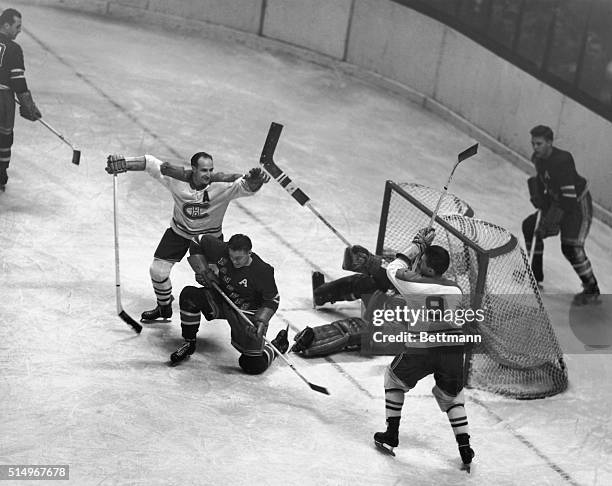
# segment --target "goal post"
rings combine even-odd
[[[464,374],[466,386],[482,389],[520,399],[541,398],[559,393],[567,389],[567,371],[561,350],[529,265],[527,257],[514,235],[498,225],[474,218],[470,205],[448,192],[444,197],[434,224],[436,231],[434,243],[447,249],[452,260],[445,276],[458,284],[466,298],[464,306],[483,310],[484,320],[466,325],[465,331],[479,334],[481,342],[467,345]],[[406,249],[417,230],[428,225],[442,191],[417,184],[386,181],[376,251],[380,255],[388,255]]]

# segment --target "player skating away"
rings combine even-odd
[[[573,304],[582,305],[597,302],[600,294],[600,290],[589,260],[584,249],[584,244],[589,231],[592,219],[592,199],[585,179],[577,173],[572,155],[568,152],[553,146],[553,132],[548,126],[538,125],[530,131],[533,150],[532,160],[538,174],[528,180],[531,203],[541,212],[540,222],[536,229],[537,213],[532,214],[523,221],[522,228],[528,251],[534,251],[532,269],[537,282],[543,282],[543,254],[544,246],[543,239],[561,233],[561,247],[563,255],[570,263],[581,280],[584,290],[574,297]],[[535,230],[535,247],[530,249]]]
[[[280,299],[274,276],[274,269],[253,252],[251,240],[244,234],[235,234],[226,243],[214,237],[206,235],[197,238],[197,242],[191,242],[189,261],[196,274],[196,280],[205,287],[186,286],[180,294],[181,329],[185,343],[171,355],[171,361],[176,364],[195,352],[196,346],[196,337],[200,324],[200,314],[204,314],[205,320],[226,319],[231,329],[231,343],[240,352],[239,365],[247,374],[261,374],[268,368],[276,357],[275,351],[264,340],[270,319],[278,308]],[[249,327],[212,286],[213,281],[249,318],[254,325]],[[272,343],[280,352],[285,353],[289,346],[286,330],[281,330]],[[219,272],[215,273],[211,265],[216,266]]]
[[[270,179],[260,168],[254,168],[245,176],[226,174],[219,175],[214,173],[214,165],[212,157],[204,152],[198,152],[191,157],[191,171],[161,161],[150,155],[127,157],[120,155],[109,155],[106,170],[110,174],[116,174],[128,171],[145,171],[169,190],[174,200],[173,216],[169,227],[162,237],[154,254],[154,259],[150,267],[150,275],[158,304],[153,310],[142,312],[141,321],[152,321],[160,318],[167,319],[172,316],[172,286],[170,275],[173,265],[181,261],[188,251],[190,240],[199,235],[206,234],[222,240],[222,224],[225,213],[231,200],[252,195],[260,189],[263,183]]]
[[[464,404],[463,381],[464,347],[444,338],[444,336],[463,332],[454,323],[443,320],[421,319],[407,328],[409,332],[417,336],[423,331],[430,336],[437,335],[443,339],[405,341],[406,350],[394,358],[386,370],[384,380],[387,429],[374,435],[374,441],[377,446],[394,455],[393,450],[399,443],[399,427],[405,394],[427,375],[433,374],[436,383],[432,391],[441,410],[446,413],[458,444],[460,456],[468,472],[474,453],[470,446],[467,417]],[[443,275],[449,267],[450,259],[448,252],[440,246],[430,246],[434,232],[426,229],[419,232],[410,247],[387,266],[387,274],[391,283],[400,293],[409,307],[439,310],[456,309],[461,301],[461,291],[455,282],[445,279]],[[416,258],[418,263],[414,272],[412,268]]]

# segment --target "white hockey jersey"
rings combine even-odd
[[[187,239],[191,239],[195,236],[205,234],[217,237],[221,236],[223,219],[230,201],[237,198],[253,195],[243,177],[233,182],[213,182],[201,190],[194,189],[189,182],[185,182],[163,175],[160,169],[162,161],[151,155],[145,155],[146,163],[145,171],[168,189],[172,194],[174,201],[174,207],[171,228],[179,235]]]

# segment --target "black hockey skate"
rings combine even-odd
[[[315,294],[315,290],[319,287],[325,283],[325,278],[322,273],[317,271],[313,271],[311,276],[312,282],[312,296],[313,308],[314,308],[325,303],[322,299],[322,297]]]
[[[186,340],[175,352],[170,355],[170,361],[174,364],[178,363],[182,361],[195,352],[196,346],[195,338],[194,340]]]
[[[155,321],[159,319],[163,319],[165,321],[169,320],[172,316],[172,302],[174,299],[173,297],[169,305],[157,305],[156,308],[149,311],[144,311],[141,316],[141,322],[146,322]]]
[[[392,456],[395,456],[393,449],[399,445],[398,434],[388,430],[384,432],[378,432],[374,434],[374,442],[377,448],[383,452]]]
[[[580,306],[591,304],[600,304],[601,302],[599,298],[600,296],[600,290],[596,282],[592,284],[583,284],[584,290],[574,296],[573,301],[573,305]]]
[[[467,434],[459,434],[456,438],[458,445],[459,451],[463,464],[463,469],[470,473],[472,460],[475,454],[469,443],[470,436]]]
[[[271,343],[281,354],[285,354],[289,348],[288,333],[288,325],[287,328],[280,331],[277,335],[271,342]]]

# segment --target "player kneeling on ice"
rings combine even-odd
[[[444,319],[436,319],[433,312],[433,319],[429,313],[426,319],[420,319],[408,326],[408,332],[416,338],[405,342],[406,350],[395,357],[386,370],[384,379],[387,431],[374,434],[375,445],[394,455],[393,448],[399,445],[399,426],[405,393],[414,388],[418,381],[430,374],[434,375],[435,383],[432,392],[441,410],[446,413],[458,444],[460,456],[465,467],[468,471],[475,453],[470,447],[467,416],[464,405],[463,380],[464,349],[461,340],[447,339],[454,334],[462,334],[461,327]],[[422,308],[435,311],[455,310],[461,305],[462,292],[456,283],[443,277],[450,264],[450,258],[447,250],[439,246],[429,246],[433,238],[433,230],[421,230],[409,248],[388,265],[386,272],[391,284],[399,291],[409,307],[417,309]],[[423,332],[428,336],[424,341],[420,337]]]
[[[176,364],[195,352],[196,346],[196,337],[200,324],[200,314],[204,314],[205,320],[226,319],[231,327],[231,343],[240,352],[239,365],[247,374],[259,374],[264,372],[277,356],[275,350],[264,340],[270,319],[279,307],[279,295],[275,281],[273,268],[252,251],[252,242],[245,234],[235,234],[225,243],[214,237],[205,235],[199,237],[190,244],[190,256],[188,260],[196,274],[196,279],[203,287],[187,286],[181,292],[179,301],[182,335],[186,342],[171,355],[171,361]],[[281,330],[271,343],[282,353],[286,352],[289,346],[286,330]],[[252,321],[249,327],[224,299],[219,290],[223,292]],[[212,265],[217,266],[218,274],[213,270]]]

